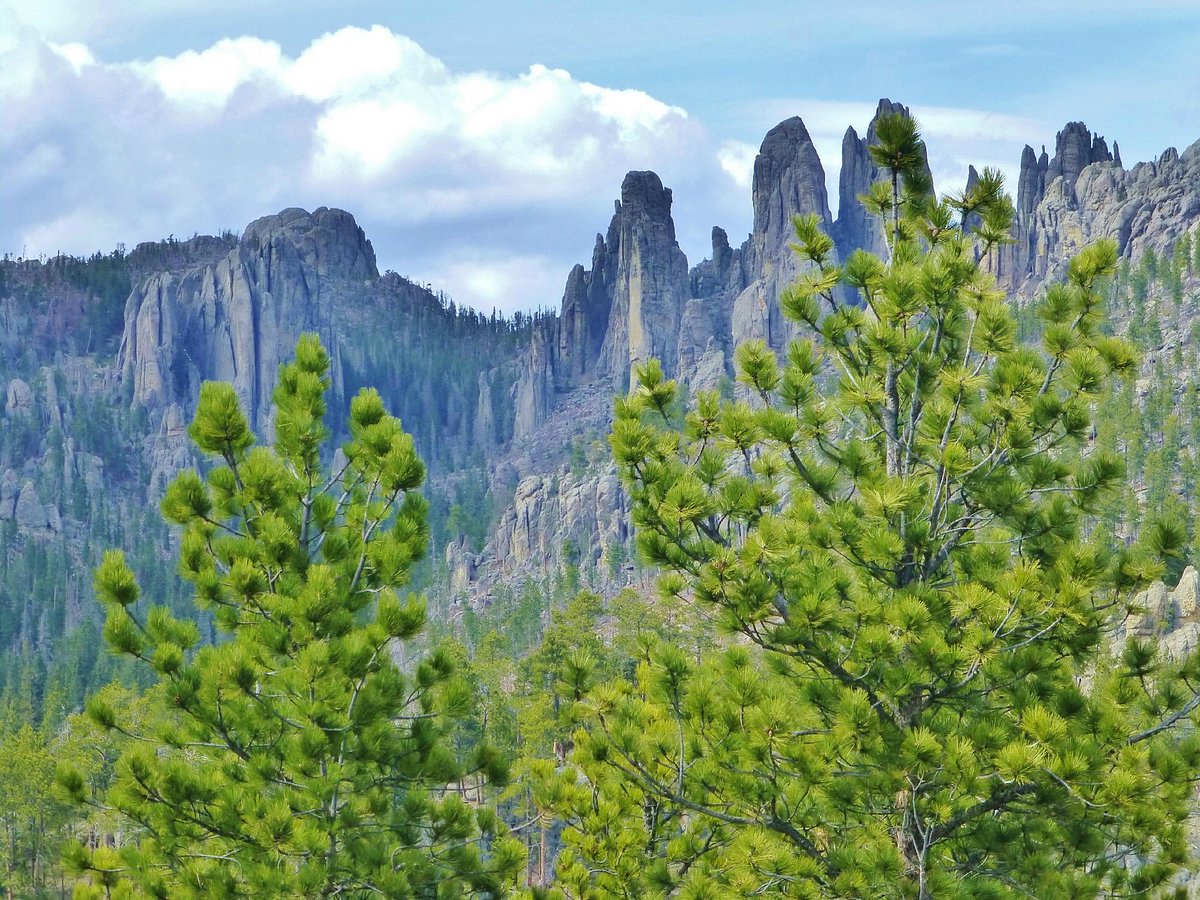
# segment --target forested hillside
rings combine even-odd
[[[201,377],[220,377],[188,368],[199,348],[172,342],[156,317],[152,332],[163,367],[171,402],[138,402],[138,377],[147,382],[147,363],[133,360],[139,296],[207,271],[240,247],[239,239],[229,235],[149,245],[83,260],[61,257],[44,262],[8,260],[0,264],[3,277],[0,379],[6,386],[3,427],[0,431],[0,549],[7,564],[0,571],[0,692],[3,706],[57,715],[78,707],[87,691],[114,677],[113,661],[98,650],[96,610],[90,575],[105,547],[125,547],[150,592],[181,609],[188,597],[175,576],[176,547],[156,508],[163,488],[176,471],[199,462],[185,435]],[[415,436],[435,478],[447,479],[433,506],[437,540],[444,545],[460,527],[482,540],[491,489],[486,476],[487,441],[475,443],[476,429],[502,431],[512,420],[512,397],[492,387],[527,340],[535,321],[528,317],[506,320],[463,309],[391,272],[373,279],[321,313],[340,336],[339,397],[368,384],[386,392]],[[344,434],[346,409],[338,405],[332,413],[336,433]]]

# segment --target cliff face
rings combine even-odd
[[[833,228],[825,184],[825,174],[815,147],[801,119],[794,116],[767,132],[755,161],[753,184],[753,230],[740,250],[741,278],[736,284],[739,292],[733,297],[729,337],[732,348],[747,339],[758,338],[781,351],[794,333],[794,326],[781,315],[778,295],[798,274],[798,261],[788,245],[795,239],[791,221],[794,215],[816,214],[827,232]]]
[[[1071,122],[1057,135],[1054,157],[1025,146],[1017,188],[1017,215],[1013,230],[1015,243],[1001,251],[993,266],[1003,287],[1024,297],[1032,296],[1045,281],[1060,275],[1070,257],[1092,241],[1103,237],[1115,240],[1123,256],[1136,258],[1147,248],[1160,252],[1193,227],[1200,212],[1200,143],[1191,145],[1182,155],[1170,147],[1155,161],[1139,163],[1129,170],[1124,169],[1116,142],[1111,152],[1104,138],[1091,133],[1082,122]]]
[[[458,593],[481,599],[492,581],[529,577],[563,565],[563,544],[580,548],[590,563],[618,557],[629,537],[627,499],[611,472],[578,476],[558,468],[574,435],[603,434],[610,420],[613,394],[627,389],[635,366],[651,357],[659,359],[667,376],[680,378],[694,390],[714,389],[732,373],[732,352],[744,339],[762,338],[781,351],[796,330],[780,313],[779,293],[798,274],[791,221],[795,214],[816,213],[827,230],[832,227],[823,167],[802,120],[792,117],[767,133],[755,163],[753,185],[754,229],[738,249],[732,247],[723,228],[712,228],[712,257],[690,270],[675,238],[670,192],[652,172],[630,172],[625,179],[607,233],[597,236],[589,270],[578,264],[568,274],[559,316],[540,320],[520,360],[513,392],[515,411],[513,439],[500,464],[522,476],[515,497],[480,554],[471,554],[458,542],[448,549]],[[597,570],[618,584],[629,573],[602,565]]]
[[[691,268],[686,285],[681,277],[682,260],[670,215],[670,192],[650,173],[629,173],[607,234],[597,236],[590,269],[579,264],[568,275],[559,317],[544,321],[522,357],[522,373],[513,391],[517,399],[516,440],[508,457],[523,476],[532,479],[555,461],[543,448],[562,447],[584,428],[604,431],[612,392],[623,390],[633,364],[657,355],[668,375],[682,379],[694,390],[715,388],[732,375],[732,354],[740,342],[758,337],[780,352],[797,330],[779,311],[779,293],[798,273],[798,262],[790,248],[792,215],[814,213],[834,239],[839,259],[860,248],[885,255],[883,232],[857,198],[884,175],[869,158],[882,115],[910,115],[906,106],[884,98],[862,137],[851,127],[843,140],[837,221],[830,216],[823,166],[801,119],[792,117],[769,131],[762,143],[753,176],[753,229],[741,246],[732,246],[724,229],[713,227],[711,256]],[[1200,216],[1200,146],[1125,170],[1118,149],[1076,121],[1059,132],[1053,156],[1025,148],[1018,183],[1013,245],[1001,249],[988,263],[1004,287],[1021,297],[1033,296],[1045,281],[1060,274],[1070,256],[1096,237],[1114,237],[1126,256],[1168,246]],[[512,529],[501,529],[479,559],[493,559],[492,571],[514,572],[534,558],[561,563],[553,544],[563,536],[553,515],[519,515],[546,555],[525,555],[511,539]],[[558,510],[548,495],[552,483],[544,479],[525,484],[522,502],[526,510]],[[596,514],[603,518],[619,508],[605,499]]]
[[[606,243],[609,256],[607,271],[612,273],[609,320],[596,365],[596,374],[613,379],[618,386],[627,386],[632,368],[654,357],[662,361],[668,375],[674,375],[677,368],[676,344],[683,307],[690,294],[687,261],[676,240],[671,211],[672,195],[654,172],[631,172],[625,177]]]
[[[841,167],[839,177],[839,212],[831,233],[843,258],[858,248],[886,257],[887,247],[882,227],[878,220],[867,212],[858,196],[868,192],[873,184],[885,175],[870,158],[869,147],[878,144],[877,129],[879,120],[885,115],[900,115],[911,118],[910,109],[886,98],[881,100],[863,138],[859,138],[853,127],[848,127],[843,139]],[[927,161],[924,170],[929,174]]]
[[[279,365],[288,357],[301,331],[317,331],[332,352],[335,394],[340,405],[342,376],[334,323],[340,304],[379,277],[371,244],[347,212],[322,208],[311,214],[296,208],[251,222],[238,245],[219,261],[182,272],[155,273],[133,291],[127,303],[118,363],[122,378],[131,384],[134,404],[154,408],[193,403],[202,380],[231,381],[258,432],[268,433],[272,390]]]
[[[653,172],[630,172],[625,178],[606,234],[597,234],[590,270],[577,264],[568,275],[558,317],[540,320],[522,360],[514,392],[516,411],[514,437],[528,439],[553,411],[561,396],[591,383],[605,382],[615,391],[627,388],[634,366],[651,358],[659,358],[670,375],[677,371],[680,324],[691,293],[686,259],[677,242],[671,213],[672,193]]]

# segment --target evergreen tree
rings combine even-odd
[[[611,446],[631,496],[641,553],[666,570],[661,587],[676,603],[706,606],[733,639],[728,649],[696,663],[675,646],[662,646],[629,678],[594,687],[582,702],[571,771],[560,777],[544,772],[539,789],[570,821],[557,876],[570,897],[1067,898],[1141,895],[1166,884],[1188,856],[1185,828],[1200,740],[1175,730],[1196,711],[1200,659],[1167,660],[1149,643],[1130,637],[1117,657],[1107,653],[1138,588],[1157,575],[1184,538],[1174,524],[1147,526],[1138,544],[1115,551],[1089,538],[1090,517],[1123,476],[1118,454],[1091,443],[1091,408],[1107,382],[1134,371],[1132,348],[1102,332],[1102,295],[1118,259],[1111,241],[1086,248],[1041,301],[1042,346],[1021,346],[1009,304],[979,263],[1004,238],[1013,211],[996,172],[985,172],[977,189],[941,202],[898,199],[917,157],[911,130],[896,123],[878,131],[886,145],[873,158],[893,171],[876,209],[890,216],[888,261],[858,251],[839,266],[814,217],[796,218],[797,248],[809,268],[781,300],[785,313],[817,335],[791,344],[782,365],[761,341],[742,344],[736,358],[749,403],[701,393],[682,430],[672,424],[678,389],[653,361],[641,369],[638,389],[617,403]]]
[[[62,827],[70,810],[54,793],[54,759],[40,732],[25,724],[19,730],[0,741],[0,881],[0,890],[6,898],[42,896],[56,867],[62,842]]]
[[[425,619],[423,600],[396,594],[427,545],[424,502],[417,492],[425,473],[411,440],[372,389],[362,389],[351,403],[348,443],[332,470],[322,463],[329,358],[314,335],[303,336],[293,362],[282,367],[275,395],[274,449],[257,445],[230,384],[205,383],[189,435],[215,463],[205,479],[187,470],[169,488],[161,506],[166,519],[182,527],[181,572],[225,634],[214,646],[199,646],[199,629],[160,606],[144,608],[134,576],[120,552],[108,552],[96,574],[96,591],[108,610],[104,636],[112,649],[152,667],[157,676],[158,724],[123,752],[105,802],[132,823],[131,839],[118,849],[74,847],[69,861],[90,879],[92,896],[109,895],[115,886],[127,895],[157,897],[422,897],[499,896],[522,867],[519,844],[496,834],[496,817],[450,788],[474,770],[501,779],[504,765],[482,744],[465,765],[452,753],[445,735],[462,699],[448,654],[433,652],[408,674],[392,660],[393,643],[418,636]],[[104,728],[133,731],[103,695],[88,701],[89,716]],[[78,802],[91,802],[83,775],[64,771],[60,780]]]

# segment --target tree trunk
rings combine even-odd
[[[547,846],[548,840],[547,829],[544,818],[540,823],[539,869],[539,886],[546,886],[547,882],[546,865]]]
[[[897,383],[898,377],[895,361],[888,361],[884,384],[885,400],[883,412],[883,421],[886,445],[886,464],[887,474],[892,477],[900,476],[900,465],[901,453],[899,429],[899,403]]]

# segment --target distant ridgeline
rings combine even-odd
[[[102,547],[124,547],[147,592],[183,609],[187,599],[174,573],[174,545],[156,510],[161,491],[175,473],[198,463],[186,434],[202,380],[230,380],[260,435],[268,436],[275,375],[302,331],[316,331],[332,353],[332,421],[341,430],[348,398],[362,385],[376,386],[410,432],[429,467],[433,547],[419,575],[431,592],[434,625],[472,630],[481,618],[537,631],[553,598],[585,584],[609,593],[642,577],[633,554],[627,501],[609,461],[605,436],[615,395],[628,387],[633,366],[654,356],[691,390],[734,391],[732,353],[745,339],[760,338],[780,353],[799,330],[780,314],[779,294],[800,270],[790,245],[792,215],[816,213],[843,259],[856,249],[884,251],[883,237],[858,198],[881,176],[869,153],[879,115],[908,110],[885,99],[863,137],[849,128],[843,142],[837,219],[830,214],[824,169],[802,120],[790,118],[767,133],[753,169],[753,230],[738,247],[714,226],[711,257],[691,267],[676,241],[671,192],[652,171],[628,174],[607,230],[597,234],[592,259],[568,272],[559,312],[505,318],[479,315],[392,272],[379,274],[372,246],[348,212],[292,209],[250,223],[242,235],[169,240],[89,259],[0,260],[0,714],[8,725],[75,710],[88,689],[119,674],[100,649],[90,577]],[[1101,514],[1101,526],[1116,541],[1131,533],[1146,506],[1175,508],[1190,524],[1200,442],[1196,347],[1200,303],[1200,147],[1123,169],[1118,149],[1074,122],[1058,134],[1054,155],[1027,148],[1021,160],[1012,243],[986,263],[1022,308],[1085,242],[1113,236],[1127,262],[1113,290],[1113,328],[1135,340],[1143,354],[1141,378],[1105,399],[1099,412],[1129,461],[1131,486]],[[1022,327],[1031,339],[1039,322],[1026,313]]]

